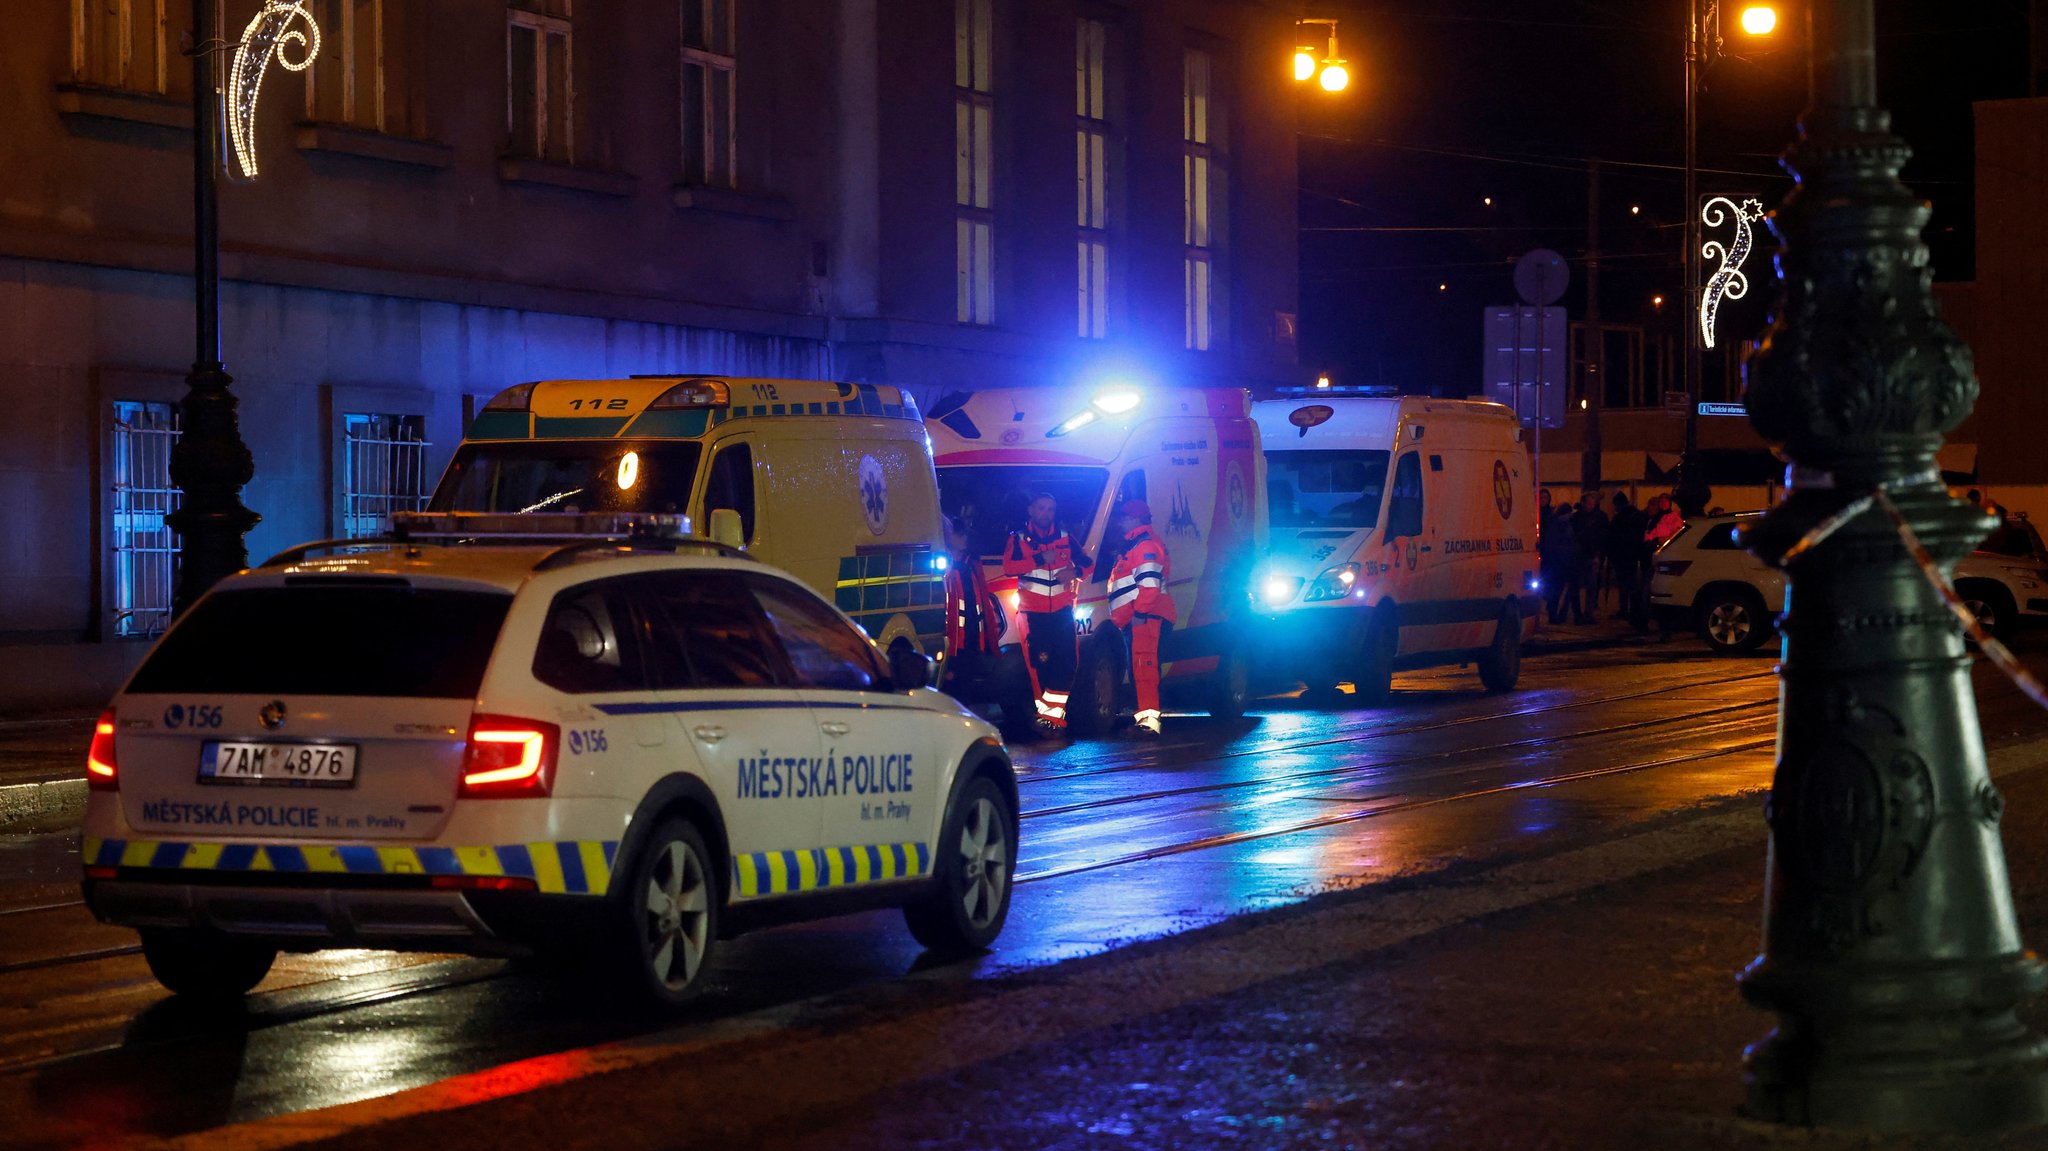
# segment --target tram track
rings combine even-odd
[[[1015,882],[1020,885],[1073,876],[1208,849],[1308,832],[1392,814],[1419,810],[1525,790],[1555,786],[1697,762],[1774,747],[1775,737],[1732,746],[1603,768],[1566,773],[1452,794],[1390,803],[1270,827],[1194,838],[1110,857],[1016,876]]]
[[[1478,746],[1462,746],[1337,766],[1112,796],[1021,812],[1019,819],[1024,820],[1098,810],[1161,799],[1250,788],[1284,785],[1299,781],[1336,779],[1481,752],[1510,752],[1587,739],[1631,733],[1674,724],[1775,707],[1776,700],[1764,700],[1593,728]],[[1296,748],[1272,748],[1261,754],[1286,754]],[[1317,747],[1347,741],[1321,741],[1304,747]]]
[[[1725,678],[1691,679],[1658,687],[1589,698],[1414,724],[1375,727],[1315,740],[1238,749],[1204,755],[1201,762],[1218,762],[1230,759],[1289,753],[1356,742],[1361,740],[1404,737],[1476,724],[1501,722],[1569,710],[1627,702],[1690,689],[1731,684],[1776,677],[1775,670]],[[1134,761],[1068,771],[1030,772],[1018,776],[1019,787],[1057,781],[1066,781],[1159,767],[1156,756]],[[1171,746],[1159,750],[1171,753]]]

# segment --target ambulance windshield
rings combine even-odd
[[[536,440],[531,441],[463,443],[431,500],[430,510],[498,513],[553,512],[629,512],[686,513],[702,446],[690,441]]]
[[[1376,526],[1386,484],[1389,455],[1385,450],[1329,451],[1279,451],[1266,453],[1270,520],[1273,527],[1367,529]]]
[[[1084,547],[1108,480],[1106,468],[1036,465],[1014,466],[981,466],[957,465],[937,468],[942,512],[966,519],[970,548],[986,558],[999,555],[1009,534],[1024,525],[1027,505],[1039,494],[1051,494],[1058,503],[1057,522]]]

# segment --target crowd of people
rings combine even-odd
[[[1650,620],[1647,594],[1655,549],[1678,532],[1683,524],[1670,494],[1658,494],[1643,508],[1637,507],[1626,492],[1615,492],[1604,509],[1600,491],[1587,490],[1576,503],[1557,503],[1547,487],[1539,494],[1539,558],[1548,619],[1552,624],[1597,622],[1603,589],[1615,591],[1615,612],[1640,632],[1648,630]]]

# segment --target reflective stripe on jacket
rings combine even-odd
[[[1142,525],[1127,534],[1125,549],[1112,571],[1108,589],[1113,623],[1125,628],[1140,614],[1172,621],[1176,619],[1176,606],[1166,587],[1171,575],[1167,550],[1149,525]]]
[[[1028,525],[1012,534],[1005,547],[1002,569],[1005,575],[1016,577],[1019,599],[1018,610],[1025,612],[1051,612],[1074,606],[1075,599],[1069,578],[1061,578],[1059,572],[1086,562],[1066,532],[1056,528],[1048,535],[1040,536]]]

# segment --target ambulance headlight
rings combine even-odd
[[[1139,407],[1142,401],[1142,395],[1135,390],[1127,388],[1114,388],[1098,394],[1092,402],[1094,407],[1105,415],[1120,415],[1129,413]]]
[[[1305,598],[1309,602],[1344,598],[1350,595],[1362,572],[1360,565],[1355,563],[1344,563],[1329,568],[1320,574],[1310,587]]]
[[[1301,588],[1303,581],[1298,577],[1275,575],[1266,578],[1262,588],[1262,593],[1265,600],[1270,606],[1279,606],[1290,602]]]

